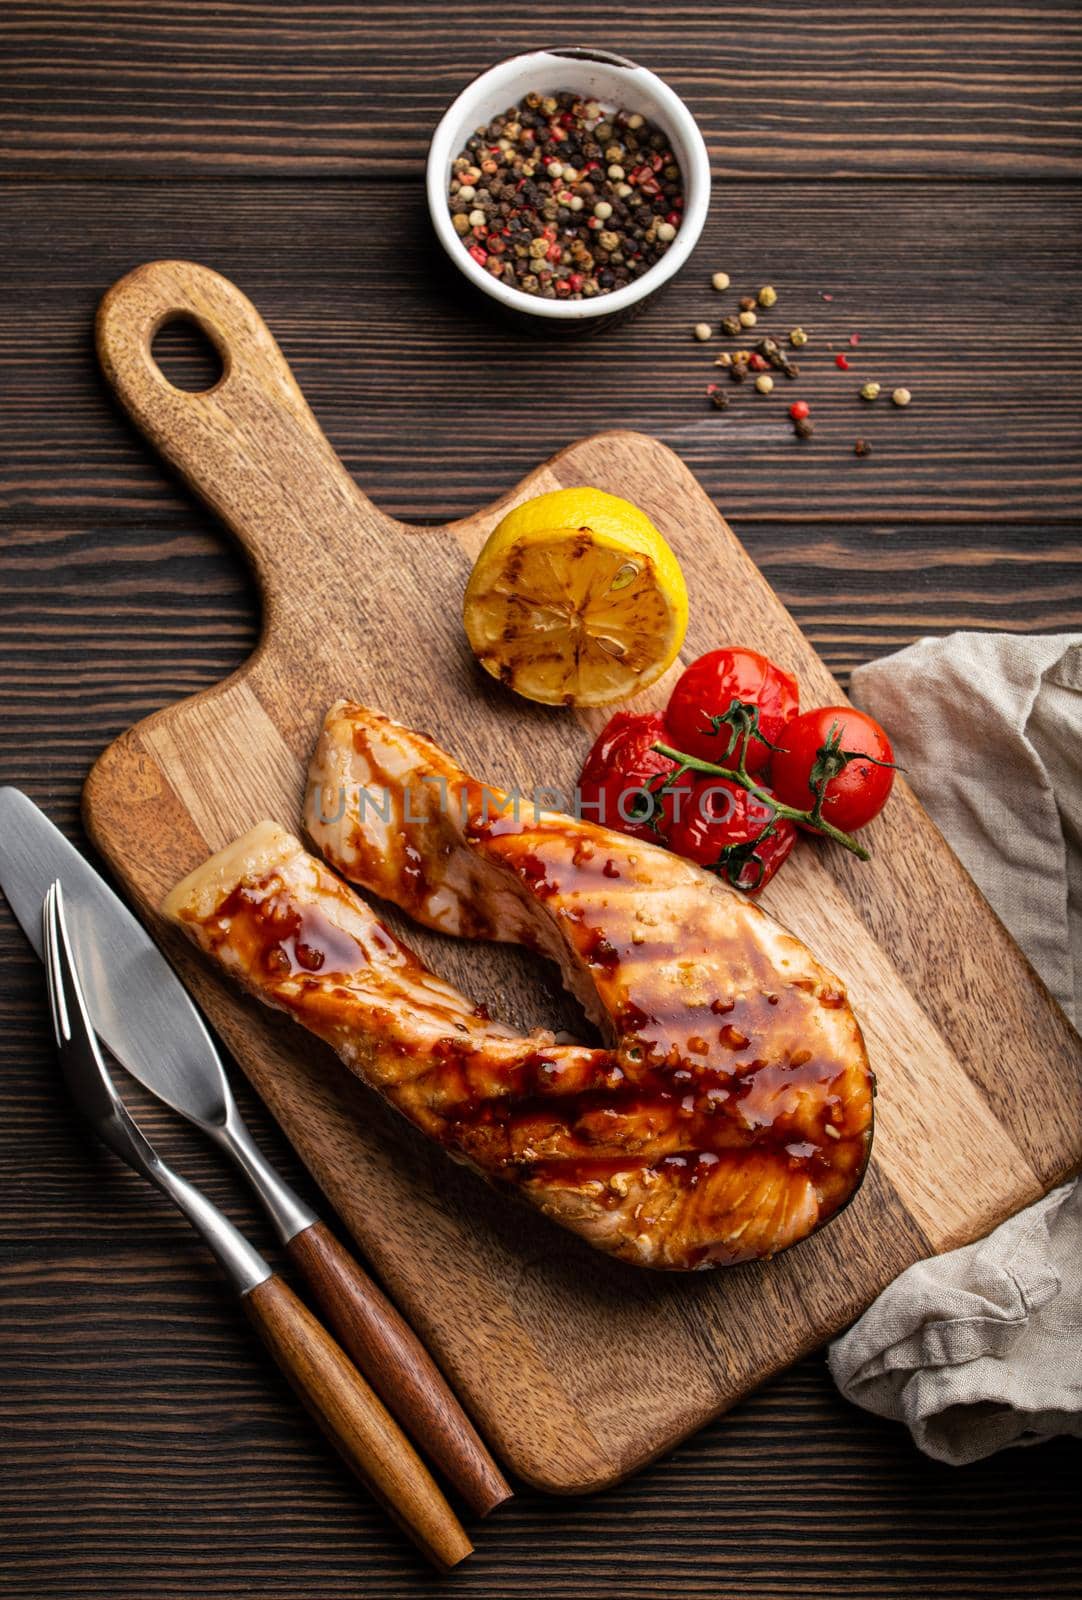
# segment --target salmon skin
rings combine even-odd
[[[863,1039],[840,981],[760,908],[697,867],[657,847],[512,797],[469,776],[434,742],[361,705],[341,701],[329,711],[309,772],[305,826],[329,867],[274,824],[264,824],[201,867],[170,894],[165,909],[198,943],[262,1000],[286,1010],[335,1049],[348,1067],[454,1155],[499,1183],[512,1185],[541,1210],[600,1249],[640,1266],[687,1271],[771,1256],[815,1231],[852,1198],[865,1171],[871,1145],[873,1083]],[[556,1043],[551,1033],[519,1034],[488,1019],[469,999],[429,971],[383,924],[343,878],[387,899],[426,925],[463,938],[514,941],[553,958],[605,1041],[601,1047]]]

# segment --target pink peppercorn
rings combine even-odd
[[[479,244],[475,244],[469,247],[469,253],[473,259],[483,266],[485,265],[488,259],[488,253]]]
[[[810,408],[807,402],[803,401],[797,401],[792,404],[789,409],[790,417],[795,421],[805,420],[809,415]]]
[[[848,358],[843,354],[840,353],[835,356],[835,366],[842,370],[848,370],[850,366]]]

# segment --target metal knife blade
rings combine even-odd
[[[178,1112],[207,1129],[225,1126],[233,1100],[218,1053],[196,1008],[171,967],[141,925],[101,877],[27,796],[13,787],[0,788],[0,885],[19,923],[38,954],[42,955],[41,904],[52,880],[60,878],[64,885],[69,929],[86,991],[90,1021],[112,1054],[133,1077]]]
[[[204,1130],[233,1157],[251,1181],[285,1243],[320,1220],[263,1156],[236,1106],[219,1054],[193,1001],[149,935],[103,879],[26,795],[12,787],[0,788],[0,885],[19,923],[38,954],[42,955],[41,903],[54,878],[63,881],[69,935],[79,967],[91,1025],[117,1061],[156,1097]]]

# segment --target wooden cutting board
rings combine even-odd
[[[654,1275],[609,1260],[448,1160],[359,1085],[333,1056],[286,1020],[241,997],[156,918],[163,893],[207,855],[266,815],[297,828],[305,766],[328,702],[348,694],[434,735],[471,771],[501,786],[571,788],[602,713],[557,712],[519,701],[475,669],[459,625],[460,600],[471,562],[498,517],[516,501],[559,486],[590,484],[631,498],[655,520],[682,560],[693,602],[685,661],[724,640],[759,647],[799,676],[806,705],[839,702],[839,688],[680,459],[650,437],[614,432],[572,444],[494,505],[440,530],[409,528],[380,513],[353,483],[323,436],[259,314],[231,283],[202,267],[168,261],[139,268],[107,294],[98,319],[98,352],[107,376],[138,427],[238,538],[257,571],[266,619],[258,652],[226,682],[144,721],[106,750],[88,778],[84,806],[89,830],[253,1083],[509,1468],[556,1493],[600,1489],[645,1463],[851,1321],[905,1265],[979,1236],[1067,1176],[1082,1159],[1079,1040],[903,782],[867,835],[875,856],[867,865],[822,842],[802,841],[763,902],[847,982],[880,1081],[873,1163],[859,1196],[826,1230],[772,1262],[689,1276]],[[435,969],[514,1024],[584,1027],[546,963],[522,951],[445,938],[389,919]],[[178,316],[198,322],[222,355],[223,379],[205,394],[182,393],[164,380],[149,351],[155,330]],[[635,706],[663,704],[676,670]]]

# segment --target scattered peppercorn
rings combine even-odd
[[[730,284],[730,278],[728,274],[724,272],[718,271],[713,274],[711,280],[712,286],[716,292],[723,292],[729,288]]]
[[[814,426],[810,419],[804,417],[795,421],[794,426],[794,430],[797,436],[803,440],[808,440],[814,435]]]
[[[710,325],[704,322],[701,322],[694,325],[693,332],[695,339],[701,342],[705,342],[710,339],[712,331]]]
[[[749,295],[741,298],[739,302],[739,310],[743,312],[753,311],[757,303],[756,297]]]
[[[912,398],[910,392],[904,388],[898,388],[893,391],[891,397],[892,401],[896,406],[901,407],[908,406]]]
[[[859,457],[864,457],[870,455],[871,451],[871,447],[867,440],[863,438],[859,438],[855,441],[854,448],[854,454]]]
[[[748,355],[748,364],[751,370],[761,373],[765,373],[767,371],[769,364],[762,354],[756,352]]]
[[[729,316],[722,320],[721,325],[721,331],[729,337],[734,338],[739,337],[742,331],[741,320],[736,316]]]
[[[715,409],[722,410],[727,409],[729,404],[729,397],[728,393],[715,385],[708,395],[712,405]]]
[[[867,402],[872,402],[877,399],[881,391],[881,387],[879,383],[875,382],[866,382],[860,390],[860,398]]]
[[[780,371],[788,378],[796,378],[799,374],[799,367],[788,358],[773,338],[763,338],[757,347],[758,352],[771,366]]]
[[[733,358],[729,351],[722,351],[716,358],[715,365],[722,367],[728,367],[732,365]]]
[[[742,383],[748,375],[748,364],[744,361],[734,359],[729,369],[730,378],[735,382]]]
[[[768,285],[761,288],[758,292],[757,299],[760,306],[766,308],[771,308],[776,304],[778,296],[776,291],[773,286]]]
[[[859,346],[861,339],[860,333],[855,332],[849,335],[849,342],[850,346],[855,347]]]
[[[841,370],[849,370],[850,364],[848,359],[844,354],[840,353],[835,356],[835,366]]]
[[[809,416],[810,408],[807,402],[803,401],[796,401],[789,406],[789,416],[795,421],[799,421],[805,419]]]
[[[744,328],[749,328],[755,326],[757,322],[757,314],[752,310],[748,309],[740,311],[739,318],[740,325]]]
[[[755,387],[758,392],[765,395],[771,393],[774,388],[774,379],[767,373],[763,373],[755,379]]]
[[[638,279],[661,259],[679,231],[685,204],[680,169],[663,131],[638,113],[603,112],[599,102],[564,91],[546,96],[531,90],[521,101],[474,130],[453,162],[447,198],[454,229],[478,264],[513,288],[548,299],[585,299],[615,291]]]
[[[804,329],[798,326],[791,330],[788,337],[790,345],[795,348],[803,348],[808,342],[808,336]]]

